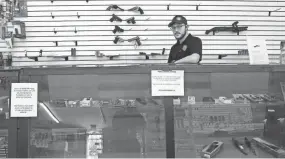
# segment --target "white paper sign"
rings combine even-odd
[[[152,91],[151,89],[152,95],[153,96],[184,96],[184,70],[163,71],[158,70],[152,70],[151,73],[151,85]]]
[[[258,37],[247,36],[247,42],[249,54],[250,64],[269,64],[269,59],[267,51],[266,42],[266,40],[264,38]]]
[[[36,83],[12,83],[11,86],[11,113],[11,117],[37,117],[37,113],[38,93],[38,84]]]

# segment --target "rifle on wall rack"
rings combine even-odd
[[[215,27],[209,30],[205,30],[207,31],[204,33],[208,35],[210,32],[214,32],[213,33],[214,36],[216,32],[228,31],[232,32],[237,33],[238,36],[241,31],[245,31],[249,28],[247,27],[238,27],[238,23],[240,22],[236,21],[232,24],[232,26],[230,27]]]

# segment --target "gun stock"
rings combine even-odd
[[[207,34],[208,35],[211,31],[212,33],[213,29],[209,29],[211,30],[206,30],[205,34]]]

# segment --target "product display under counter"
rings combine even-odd
[[[95,134],[100,132],[100,141],[87,134],[83,134],[66,127],[58,128],[60,131],[73,133],[65,138],[64,134],[60,139],[55,138],[48,144],[57,145],[63,148],[58,152],[57,157],[77,157],[76,144],[77,140],[87,141],[88,145],[82,146],[82,152],[86,152],[85,156],[104,158],[123,157],[121,158],[134,157],[151,158],[156,157],[163,158],[173,154],[179,158],[200,157],[202,151],[208,145],[217,141],[223,148],[218,151],[215,144],[208,146],[209,151],[214,151],[216,157],[229,158],[257,157],[264,158],[271,157],[266,151],[255,147],[256,155],[246,146],[245,137],[250,140],[256,137],[273,144],[278,148],[285,146],[284,129],[284,115],[282,110],[284,106],[283,82],[285,82],[285,66],[257,66],[235,65],[220,66],[188,65],[150,65],[144,66],[109,67],[101,68],[26,68],[21,70],[21,82],[38,83],[39,93],[38,99],[40,104],[44,104],[47,115],[52,116],[48,119],[61,123],[72,123]],[[157,72],[177,72],[174,70],[183,70],[183,85],[182,89],[183,95],[177,97],[173,95],[165,96],[153,96],[152,70],[160,70]],[[34,127],[25,120],[20,119],[19,129],[22,133],[17,134],[21,137],[22,152],[28,151],[29,140],[25,140],[25,134],[29,134]],[[49,152],[44,152],[49,158]],[[240,148],[240,143],[245,148]],[[180,78],[168,78],[172,79],[182,79]],[[27,126],[32,126],[29,130]]]

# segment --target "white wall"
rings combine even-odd
[[[248,56],[237,56],[238,50],[247,49],[246,35],[252,35],[266,38],[268,51],[271,62],[278,62],[278,56],[280,53],[280,41],[285,39],[285,1],[267,0],[253,0],[199,1],[193,1],[179,0],[165,1],[159,0],[155,1],[147,0],[134,1],[128,0],[115,0],[111,1],[107,0],[91,0],[87,3],[85,0],[61,1],[56,0],[52,3],[46,0],[28,0],[28,18],[15,18],[15,20],[21,20],[25,22],[27,38],[22,40],[15,38],[14,49],[7,49],[5,43],[1,40],[0,49],[4,54],[11,52],[13,56],[13,66],[50,65],[77,65],[116,64],[157,63],[166,63],[171,46],[176,42],[170,30],[167,26],[173,17],[178,14],[186,16],[190,25],[189,29],[192,34],[201,38],[203,42],[203,59],[202,63],[248,63]],[[235,21],[239,21],[239,26],[249,26],[248,31],[241,32],[239,36],[235,33],[227,32],[221,32],[214,35],[210,34],[206,35],[204,31],[216,26],[230,26]],[[118,25],[126,31],[123,33],[116,33],[120,36],[125,39],[131,38],[137,36],[141,37],[142,45],[135,48],[133,43],[126,42],[115,45],[113,41],[116,35],[113,34],[114,25]],[[143,9],[145,13],[143,16],[136,12],[126,11],[105,11],[110,4],[116,4],[126,10],[137,5]],[[136,24],[129,24],[125,21],[120,23],[116,22],[111,23],[109,20],[113,13],[124,19],[134,16],[137,22]],[[166,48],[165,55],[151,56],[148,61],[138,52],[153,53],[162,53],[162,48]],[[94,57],[96,49],[106,55],[120,55],[111,61],[106,57]],[[69,57],[69,61],[54,56],[71,56],[71,48],[77,48],[77,57]],[[43,50],[43,56],[36,62],[32,59],[25,57],[25,49],[29,56],[38,56],[40,50]],[[218,54],[225,54],[230,55],[222,60],[218,60]],[[275,10],[281,8],[278,12],[272,12],[269,17],[269,11]],[[55,41],[58,41],[58,47],[55,46]],[[78,32],[74,34],[75,26]],[[54,28],[58,32],[54,35]],[[50,17],[52,12],[55,18]],[[74,41],[79,42],[77,47]],[[197,11],[195,7],[200,4]],[[166,7],[170,4],[169,11]],[[81,16],[78,20],[77,13]]]

